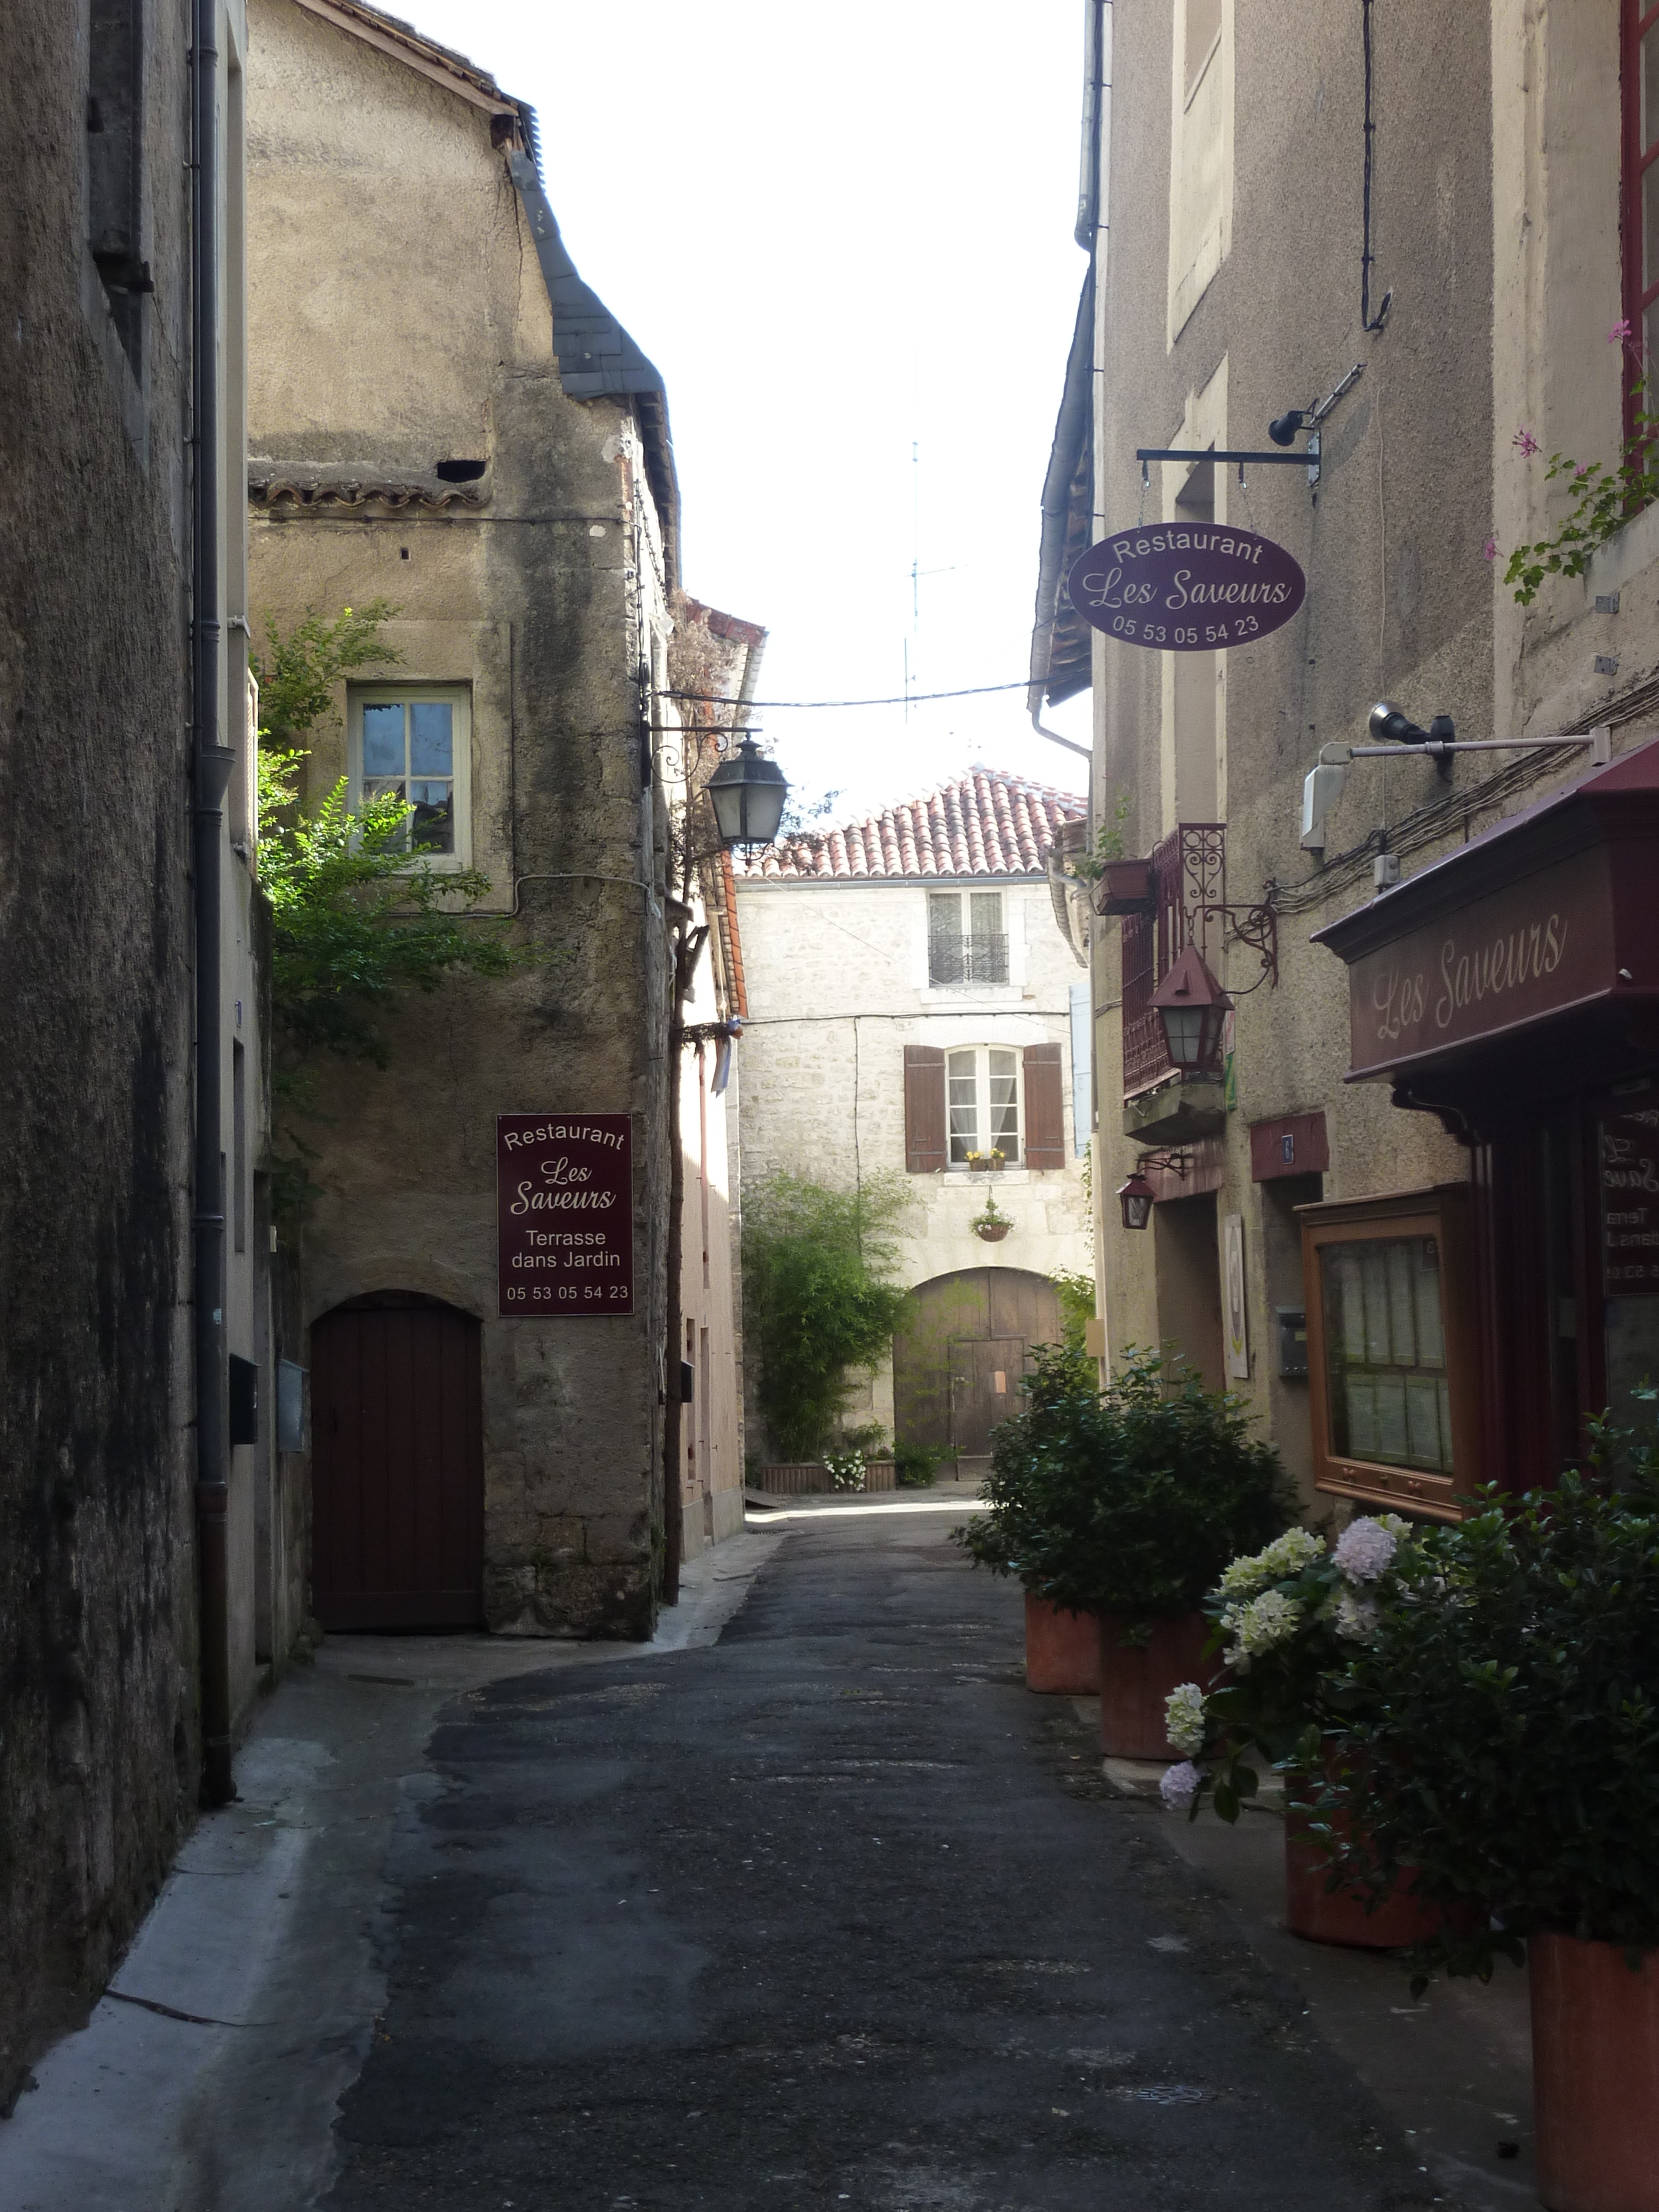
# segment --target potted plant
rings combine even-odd
[[[1012,1218],[1001,1212],[997,1206],[994,1195],[988,1196],[984,1209],[971,1219],[969,1225],[983,1241],[995,1243],[1006,1238],[1014,1224]]]
[[[1019,1577],[1030,1600],[1073,1615],[1098,1616],[1103,1740],[1109,1755],[1152,1759],[1165,1753],[1164,1700],[1176,1684],[1201,1670],[1206,1626],[1197,1604],[1239,1549],[1259,1547],[1288,1520],[1281,1470],[1271,1448],[1250,1437],[1240,1401],[1208,1391],[1182,1362],[1132,1348],[1104,1392],[1098,1386],[1097,1364],[1077,1346],[1034,1346],[1024,1412],[994,1431],[988,1510],[957,1534],[978,1564]]]
[[[1416,1989],[1434,1968],[1489,1976],[1498,1953],[1528,1962],[1530,1984],[1539,2192],[1551,2212],[1656,2212],[1659,2183],[1652,2139],[1659,2088],[1659,1452],[1599,1423],[1589,1471],[1564,1474],[1557,1491],[1504,1500],[1494,1490],[1463,1523],[1423,1534],[1370,1641],[1355,1649],[1331,1691],[1347,1712],[1341,1767],[1323,1794],[1326,1818],[1345,1815],[1371,1840],[1376,1878],[1397,1881],[1412,1866],[1418,1893],[1449,1908],[1447,1921],[1413,1954]]]
[[[971,1150],[966,1155],[966,1164],[973,1172],[991,1172],[1000,1171],[1006,1164],[1006,1155],[1000,1148],[994,1146],[985,1152]]]
[[[1097,899],[1097,911],[1106,916],[1152,913],[1157,906],[1157,890],[1153,864],[1150,859],[1134,858],[1106,859],[1103,864],[1101,889]]]
[[[1166,1772],[1161,1788],[1165,1805],[1195,1814],[1207,1793],[1223,1820],[1236,1821],[1243,1802],[1258,1791],[1257,1759],[1286,1776],[1285,1849],[1286,1922],[1291,1932],[1310,1940],[1368,1948],[1394,1948],[1418,1942],[1433,1932],[1440,1915],[1402,1880],[1389,1887],[1364,1879],[1344,1820],[1325,1821],[1314,1805],[1324,1775],[1335,1770],[1333,1754],[1341,1719],[1327,1686],[1355,1647],[1375,1633],[1381,1610],[1392,1601],[1408,1562],[1412,1528],[1396,1515],[1357,1518],[1329,1547],[1324,1535],[1292,1527],[1261,1552],[1232,1561],[1203,1604],[1226,1672],[1207,1693],[1194,1681],[1178,1686],[1166,1706],[1170,1741],[1183,1759]]]

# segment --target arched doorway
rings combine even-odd
[[[480,1323],[471,1316],[419,1293],[390,1291],[350,1301],[322,1316],[312,1328],[313,1602],[318,1620],[328,1630],[415,1630],[481,1626],[483,1508]]]
[[[911,1316],[894,1341],[895,1425],[901,1443],[943,1446],[961,1459],[982,1459],[990,1454],[990,1430],[1019,1410],[1019,1388],[1031,1344],[1059,1341],[1062,1333],[1059,1295],[1052,1280],[1043,1275],[1008,1268],[981,1268],[935,1278],[915,1289]]]

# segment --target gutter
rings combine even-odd
[[[193,1283],[197,1453],[195,1493],[199,1583],[199,1664],[204,1802],[216,1807],[233,1800],[227,1533],[228,1474],[225,1295],[225,1234],[222,1144],[222,894],[223,803],[236,755],[221,742],[219,389],[217,335],[219,306],[217,0],[194,0],[192,233],[192,590],[191,641],[193,731],[192,792],[196,1020]]]

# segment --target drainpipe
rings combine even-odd
[[[235,1796],[231,1765],[227,1541],[228,1474],[225,1332],[225,1255],[222,1079],[222,888],[223,802],[236,755],[221,743],[220,718],[218,280],[218,0],[195,0],[192,214],[192,673],[194,915],[196,969],[196,1145],[193,1217],[200,1696],[205,1803],[222,1806]]]

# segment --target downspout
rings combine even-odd
[[[193,1232],[197,1446],[196,1502],[200,1602],[199,1652],[204,1800],[215,1807],[234,1799],[228,1654],[228,1497],[222,1073],[222,881],[224,799],[236,755],[220,743],[218,272],[218,0],[195,0],[192,214],[192,590],[193,851],[196,981],[196,1128]]]

